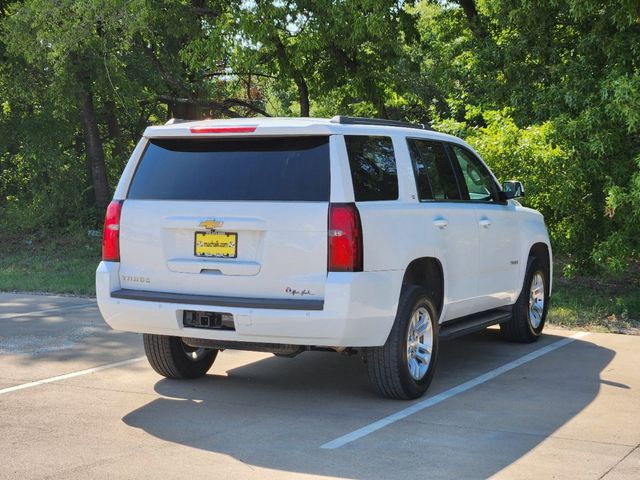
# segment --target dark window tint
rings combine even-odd
[[[345,136],[353,184],[355,199],[357,201],[394,200],[398,198],[398,185],[396,164],[391,137]]]
[[[415,174],[417,187],[420,200],[434,199],[435,200],[452,200],[461,199],[453,170],[443,143],[434,141],[418,140],[409,140],[409,148]]]
[[[178,200],[291,201],[328,201],[330,192],[329,155],[328,137],[304,137],[220,140],[202,139],[152,139],[147,146],[130,186],[128,197],[134,199]]]
[[[467,150],[455,145],[450,145],[458,162],[468,191],[469,199],[473,201],[494,201],[497,197],[497,188],[495,182],[486,168],[477,157]]]

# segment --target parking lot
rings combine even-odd
[[[441,344],[438,372],[426,397],[413,403],[378,399],[368,385],[365,368],[359,357],[327,353],[305,353],[291,360],[254,352],[222,352],[207,377],[192,382],[161,379],[145,362],[140,335],[111,331],[102,321],[93,299],[0,293],[0,479],[51,478],[177,478],[189,475],[223,478],[277,478],[334,477],[359,479],[426,478],[640,478],[640,337],[549,329],[540,342],[526,346],[501,342],[496,329]]]

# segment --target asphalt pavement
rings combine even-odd
[[[364,364],[358,356],[313,352],[290,359],[260,353],[227,351],[220,353],[208,376],[191,382],[161,379],[145,362],[141,335],[112,331],[103,323],[93,299],[0,293],[0,479],[175,478],[308,478],[313,477],[363,479],[450,478],[495,478],[640,479],[640,337],[549,329],[538,343],[526,345],[504,343],[495,328],[441,344],[438,372],[425,398],[411,402],[379,399],[369,387]]]

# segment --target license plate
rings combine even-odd
[[[195,232],[194,256],[207,257],[237,258],[237,233],[221,232],[216,232],[212,233],[206,232]]]

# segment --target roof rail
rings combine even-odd
[[[172,118],[166,122],[165,125],[170,125],[182,123],[185,123],[193,121],[193,120],[182,119],[176,118]]]
[[[330,119],[331,123],[345,124],[350,125],[365,125],[390,126],[419,129],[428,130],[432,130],[431,126],[424,124],[418,124],[400,121],[374,118],[356,117],[337,115]]]

